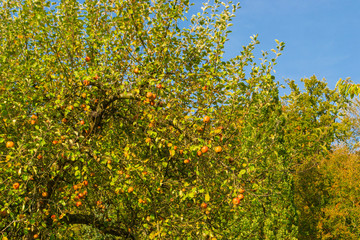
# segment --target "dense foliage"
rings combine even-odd
[[[185,0],[134,1],[130,0],[87,0],[82,4],[74,0],[64,0],[55,4],[44,0],[32,1],[8,0],[0,4],[0,113],[1,117],[0,134],[0,204],[1,209],[0,230],[2,236],[11,239],[34,238],[57,239],[296,239],[317,230],[306,219],[311,217],[303,209],[315,196],[303,193],[313,191],[308,187],[314,179],[302,173],[305,168],[314,166],[328,155],[332,142],[341,136],[342,125],[334,121],[347,101],[342,95],[327,88],[326,83],[315,78],[304,79],[305,91],[300,91],[293,81],[289,82],[290,94],[281,99],[279,95],[279,84],[271,74],[285,43],[279,42],[271,55],[264,51],[259,63],[252,52],[258,43],[257,36],[232,59],[224,60],[223,55],[231,20],[239,6],[219,1],[204,6],[203,12],[193,16],[187,27],[183,27],[190,4]]]

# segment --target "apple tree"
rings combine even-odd
[[[240,5],[216,0],[204,6],[201,12],[187,20],[187,14],[191,5],[188,0],[86,0],[82,2],[74,0],[51,1],[41,0],[8,0],[0,3],[0,121],[0,190],[0,234],[9,239],[33,238],[52,239],[240,239],[298,239],[298,218],[294,201],[293,154],[303,150],[304,140],[295,138],[288,134],[288,128],[294,120],[286,112],[279,95],[279,84],[271,73],[284,47],[284,43],[278,41],[271,54],[264,52],[258,62],[252,52],[259,42],[256,36],[239,51],[239,55],[229,60],[223,58],[231,20]],[[303,157],[311,156],[330,144],[331,138],[326,138],[303,153]],[[309,131],[315,134],[316,130],[309,126]]]

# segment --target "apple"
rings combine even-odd
[[[203,153],[206,153],[208,151],[208,147],[207,146],[203,146],[201,149],[202,154]]]
[[[157,84],[156,88],[161,89],[164,87],[160,84]]]
[[[238,200],[240,200],[244,199],[244,195],[242,194],[240,194],[236,197],[240,199]]]
[[[208,204],[206,203],[202,203],[201,206],[202,209],[206,209],[208,206]]]
[[[90,81],[88,80],[84,80],[83,83],[84,86],[86,86],[90,85]]]
[[[135,74],[139,74],[139,72],[140,72],[138,67],[137,67],[133,70]]]
[[[234,205],[238,205],[240,203],[240,199],[236,197],[237,198],[233,198],[232,202]]]
[[[80,122],[81,125],[84,125],[85,123],[84,119],[83,121],[82,119]]]
[[[210,117],[209,116],[205,116],[203,119],[204,124],[205,123],[208,123],[210,121]]]
[[[7,149],[8,148],[10,148],[14,147],[14,142],[10,141],[9,140],[6,144]]]
[[[81,203],[83,202],[79,201],[77,202],[76,203],[76,207],[79,207],[83,204]]]
[[[13,184],[13,188],[16,190],[19,189],[20,185],[20,184],[16,182],[16,183]]]
[[[42,192],[42,197],[46,198],[48,195],[48,193],[46,192]]]
[[[129,187],[128,189],[128,193],[130,193],[134,191],[134,188],[133,187]]]
[[[146,97],[148,98],[152,98],[153,96],[154,95],[150,92],[147,92]]]
[[[186,164],[190,163],[190,160],[189,159],[185,159],[184,162]]]
[[[86,62],[90,62],[91,60],[92,59],[88,56],[86,56],[85,59]]]
[[[216,153],[220,153],[222,151],[222,147],[221,146],[217,146],[216,148],[215,146],[215,151]]]

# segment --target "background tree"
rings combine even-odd
[[[348,100],[342,95],[335,90],[328,89],[326,82],[318,79],[314,76],[308,79],[302,79],[304,86],[304,92],[300,91],[299,87],[295,85],[294,81],[288,81],[289,85],[292,90],[291,94],[287,95],[283,97],[285,111],[288,121],[286,125],[286,135],[284,144],[290,153],[290,157],[294,172],[294,200],[297,207],[297,211],[299,218],[299,239],[317,239],[318,234],[317,229],[317,224],[322,215],[322,209],[327,203],[328,190],[323,180],[323,175],[319,169],[320,163],[326,159],[328,155],[332,150],[332,143],[346,139],[348,131],[348,125],[343,122],[337,121],[338,118],[345,115],[344,110],[347,106]]]
[[[187,0],[130,1],[89,0],[82,4],[73,0],[64,0],[58,4],[43,0],[33,1],[8,0],[0,4],[0,74],[1,84],[0,111],[2,120],[0,129],[1,176],[1,210],[0,233],[10,239],[32,238],[57,239],[82,238],[156,239],[183,238],[204,239],[297,239],[298,227],[293,177],[294,163],[327,149],[331,142],[333,104],[343,102],[320,98],[316,92],[302,102],[298,102],[296,94],[301,95],[294,83],[290,103],[303,104],[307,113],[317,105],[319,112],[310,124],[306,126],[310,114],[305,114],[303,121],[295,117],[299,112],[287,111],[279,97],[279,85],[271,74],[277,58],[285,46],[279,41],[272,57],[263,52],[260,62],[254,60],[253,50],[259,42],[255,36],[236,58],[225,61],[222,56],[231,20],[239,6],[218,1],[204,6],[203,12],[192,17],[189,26],[181,29],[178,24],[185,19],[190,4]],[[303,123],[303,137],[295,138],[293,126]],[[309,87],[318,89],[320,83],[312,78]],[[305,147],[303,145],[316,138],[320,139]],[[329,132],[319,135],[318,127]],[[330,124],[329,129],[320,124]]]
[[[326,198],[326,203],[322,208],[322,214],[321,214],[317,225],[318,231],[318,239],[359,239],[360,233],[358,228],[360,221],[360,213],[359,184],[360,180],[359,165],[360,162],[358,153],[351,153],[346,147],[342,147],[335,150],[328,159],[322,161],[319,168],[323,178],[323,182],[327,191]]]

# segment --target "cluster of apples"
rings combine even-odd
[[[82,204],[82,202],[80,200],[86,197],[88,192],[86,191],[88,190],[84,190],[83,192],[78,191],[80,190],[82,186],[86,186],[85,187],[88,185],[88,181],[86,180],[85,179],[82,183],[74,185],[73,188],[75,191],[76,196],[74,197],[74,201],[76,201],[76,207],[80,207]]]
[[[155,105],[155,101],[154,101],[156,98],[156,94],[155,94],[151,92],[147,92],[146,96],[146,100],[145,98],[144,103],[150,103],[151,106]]]

